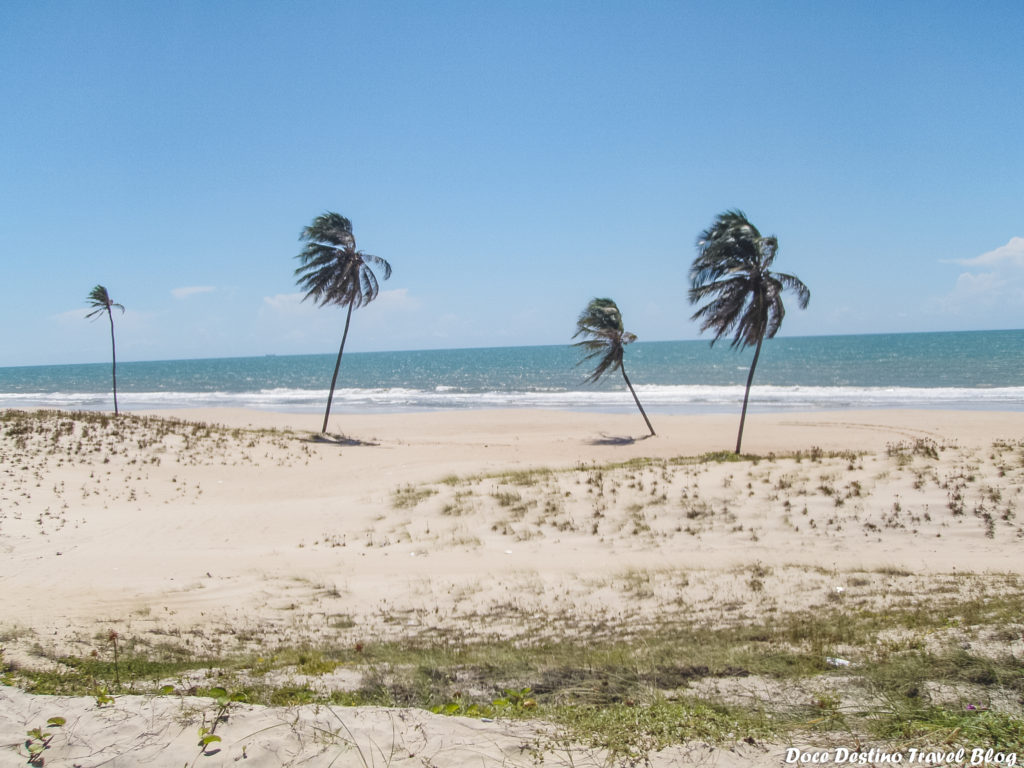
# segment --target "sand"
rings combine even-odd
[[[964,572],[999,579],[1020,574],[1023,413],[915,411],[749,415],[743,450],[765,457],[755,464],[677,460],[733,447],[736,416],[655,416],[656,437],[647,437],[640,416],[536,411],[473,411],[391,415],[335,415],[329,440],[315,439],[320,416],[218,409],[165,413],[176,419],[286,432],[178,435],[143,429],[105,437],[75,453],[76,431],[3,437],[0,467],[0,618],[6,661],[31,665],[38,652],[86,654],[105,633],[191,643],[196,653],[236,646],[336,642],[466,634],[476,637],[560,636],[599,622],[646,624],[685,604],[693,616],[712,620],[731,602],[730,620],[761,616],[767,607],[813,608],[848,583],[847,573],[864,573],[866,599],[884,605],[886,580],[899,573],[924,585]],[[520,748],[537,726],[436,716],[414,710],[274,710],[246,705],[232,714],[220,753],[201,756],[201,765],[253,764],[341,765],[528,765]],[[0,687],[0,745],[24,741],[26,730],[57,711],[74,715],[47,749],[46,765],[182,765],[196,758],[194,722],[176,728],[170,710],[203,709],[186,698],[118,696],[116,708],[98,708],[88,699],[51,700]],[[785,745],[737,745],[733,750],[696,745],[654,757],[656,764],[780,764]],[[750,567],[766,574],[752,593]],[[240,753],[244,734],[263,734]],[[0,765],[16,754],[0,751]]]

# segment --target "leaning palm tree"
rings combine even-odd
[[[333,305],[348,307],[342,340],[333,374],[322,430],[326,433],[336,383],[353,310],[370,302],[379,294],[379,284],[370,264],[383,269],[383,278],[388,279],[391,274],[391,265],[382,258],[357,250],[351,222],[340,214],[329,212],[316,217],[310,226],[304,228],[299,239],[307,242],[298,257],[302,265],[295,270],[298,286],[307,292],[303,300],[311,298],[320,306]]]
[[[583,348],[589,352],[580,360],[578,365],[598,357],[597,366],[587,379],[589,383],[597,382],[605,373],[619,369],[653,437],[655,432],[626,373],[623,362],[624,346],[636,340],[636,335],[625,331],[620,311],[614,301],[608,298],[593,298],[577,319],[577,329],[573,338],[582,336],[583,340],[573,345]]]
[[[806,309],[811,293],[803,282],[793,275],[770,271],[778,249],[778,240],[773,236],[763,237],[741,210],[731,210],[719,215],[711,226],[699,235],[697,243],[698,254],[690,268],[690,304],[706,301],[691,318],[702,322],[700,331],[713,330],[712,345],[723,336],[734,334],[731,348],[756,347],[747,380],[735,453],[740,454],[745,418],[751,385],[764,338],[773,338],[781,326],[785,311],[781,295],[785,288],[794,291],[801,309]]]
[[[107,312],[110,323],[112,350],[112,363],[113,395],[115,416],[119,413],[117,400],[116,379],[116,348],[112,315],[112,308],[119,308],[124,314],[125,308],[122,304],[112,302],[106,288],[101,285],[96,285],[89,294],[86,299],[90,306],[94,308],[92,312],[87,314],[86,318],[94,318],[105,312]]]

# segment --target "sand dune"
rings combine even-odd
[[[63,654],[86,656],[109,630],[141,642],[183,644],[196,654],[279,646],[443,637],[563,637],[599,625],[643,627],[677,616],[714,625],[762,619],[776,610],[815,610],[841,594],[875,610],[901,604],[914,589],[969,589],[969,583],[1010,584],[1021,572],[1024,414],[980,412],[850,412],[751,416],[744,444],[756,463],[692,458],[730,448],[737,419],[725,416],[658,417],[658,437],[645,438],[639,417],[531,411],[462,412],[333,417],[329,440],[316,437],[317,416],[219,410],[162,414],[194,425],[132,419],[102,423],[62,417],[4,422],[0,484],[0,597],[5,661],[26,667]],[[2,688],[2,742],[23,740],[29,724],[55,710],[74,713],[75,726],[58,729],[46,765],[180,765],[194,758],[195,729],[169,725],[173,713],[205,706],[182,697],[118,697],[116,709],[97,708],[89,699],[42,700]],[[487,723],[402,710],[345,710],[349,739],[385,750],[392,765],[515,765],[527,724]],[[202,766],[238,761],[244,732],[271,734],[247,742],[246,764],[328,764],[337,756],[315,737],[340,730],[334,713],[314,709],[270,710],[244,705],[227,724],[235,747],[200,759]],[[720,765],[736,753],[693,746],[658,758],[664,766],[711,758]],[[741,746],[737,760],[779,764],[782,745]],[[362,765],[366,755],[350,747],[335,765]],[[132,755],[103,763],[120,749]]]

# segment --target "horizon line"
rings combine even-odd
[[[1016,332],[1024,331],[1024,328],[993,328],[989,329],[968,329],[933,331],[908,331],[837,334],[810,334],[791,336],[777,336],[773,339],[764,339],[769,342],[781,339],[795,340],[799,339],[844,338],[863,336],[887,336]],[[118,364],[143,363],[173,363],[218,360],[239,360],[272,357],[297,357],[335,355],[333,351],[323,352],[288,352],[282,353],[270,352],[258,354],[150,359],[134,359],[118,360]],[[568,347],[572,346],[571,342],[563,344],[534,344],[429,348],[419,349],[375,350],[353,351],[347,354],[354,355],[430,353],[439,352]],[[0,365],[0,369],[95,365],[110,365],[109,359],[89,362],[43,363]],[[687,343],[711,342],[708,337],[687,339],[659,339],[634,342],[638,344]]]

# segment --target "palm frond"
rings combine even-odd
[[[690,268],[690,286],[688,297],[691,304],[702,304],[691,318],[701,322],[701,332],[713,331],[712,345],[725,336],[733,336],[731,346],[740,348],[756,344],[760,338],[772,338],[781,326],[785,311],[781,296],[784,289],[794,290],[801,308],[806,308],[810,295],[805,285],[795,276],[769,271],[778,251],[778,239],[774,236],[763,237],[742,211],[734,209],[718,215],[712,225],[698,236],[697,255]]]
[[[107,289],[102,285],[96,285],[90,292],[87,297],[87,300],[94,306],[102,306],[104,309],[110,302],[110,298]]]
[[[709,228],[698,235],[697,254],[690,268],[690,288],[688,294],[690,304],[701,304],[691,318],[701,322],[700,332],[713,331],[711,345],[725,336],[732,336],[731,348],[755,347],[745,391],[735,452],[740,452],[748,399],[763,339],[775,337],[786,314],[781,294],[787,289],[795,291],[801,308],[806,308],[811,294],[805,285],[795,276],[769,271],[779,250],[776,236],[763,237],[742,211],[736,209],[720,214]]]
[[[370,254],[363,254],[364,261],[369,262],[382,269],[382,277],[385,281],[390,278],[392,270],[391,266],[388,261],[378,256]]]
[[[329,304],[360,307],[374,300],[379,292],[379,283],[370,265],[381,267],[384,280],[391,276],[391,266],[385,259],[357,250],[351,222],[340,214],[329,212],[317,217],[311,225],[303,229],[300,239],[307,243],[297,257],[301,265],[294,270],[297,284],[305,293],[303,300],[311,299],[321,306]]]
[[[120,309],[123,314],[125,311],[125,307],[118,303],[112,301],[106,288],[101,285],[96,285],[87,296],[86,300],[90,307],[94,308],[92,312],[87,313],[86,319],[91,319],[105,312],[110,312],[112,308]]]
[[[311,225],[304,228],[300,236],[300,240],[324,243],[338,247],[355,246],[355,241],[351,221],[345,217],[335,212],[326,212],[314,219]]]
[[[577,319],[577,329],[573,339],[582,336],[582,340],[573,345],[588,351],[576,365],[597,359],[597,365],[585,380],[588,383],[595,383],[610,371],[620,371],[627,386],[653,437],[655,432],[628,377],[623,363],[624,346],[637,340],[636,334],[625,331],[621,313],[614,301],[608,298],[593,298]]]
[[[577,366],[600,357],[598,364],[585,380],[589,383],[597,382],[605,373],[621,368],[625,345],[636,340],[636,335],[625,331],[620,311],[614,301],[608,298],[596,298],[591,300],[578,317],[576,331],[572,338],[584,337],[573,346],[581,347],[589,352],[577,364]]]
[[[773,273],[775,278],[780,282],[785,289],[795,292],[797,296],[798,306],[802,309],[806,309],[809,303],[810,296],[810,292],[807,286],[797,277],[786,273]]]
[[[778,242],[775,236],[760,238],[758,245],[761,256],[760,262],[763,269],[767,270],[773,264],[778,248]]]

